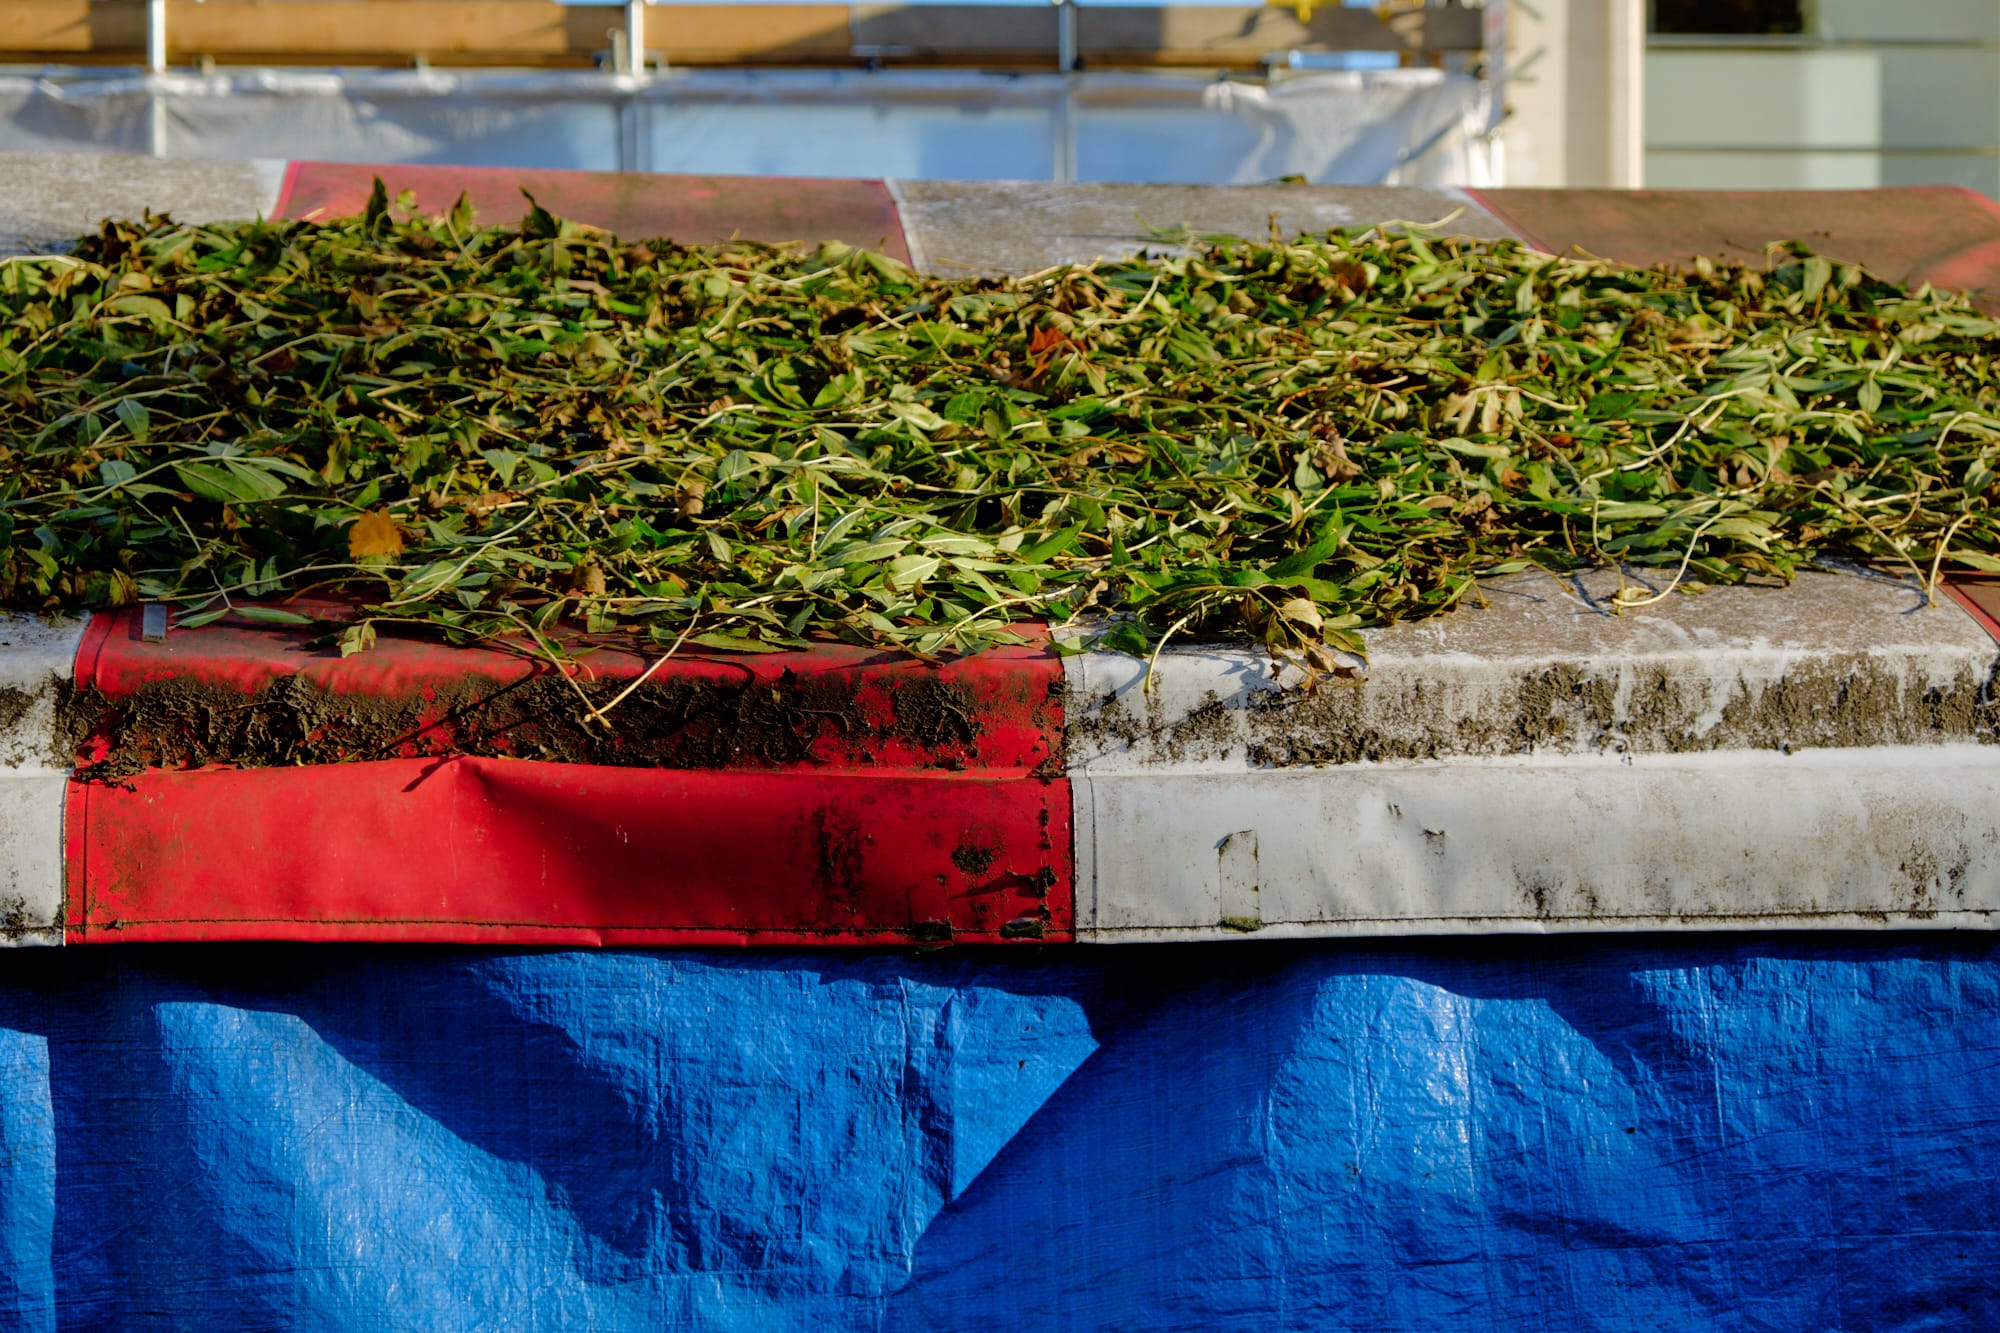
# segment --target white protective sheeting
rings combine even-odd
[[[998,75],[966,71],[675,71],[641,80],[599,74],[414,71],[338,72],[257,70],[207,76],[107,74],[73,71],[0,77],[0,152],[106,151],[197,158],[284,158],[374,162],[425,162],[709,174],[1248,183],[1299,175],[1319,184],[1485,184],[1490,92],[1470,75],[1437,69],[1305,72],[1264,81],[1175,74]]]

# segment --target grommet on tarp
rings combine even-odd
[[[164,642],[168,632],[168,608],[162,603],[148,603],[142,607],[141,639],[146,642]]]

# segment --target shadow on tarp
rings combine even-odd
[[[2000,1288],[1989,1277],[2000,1209],[2000,940],[1940,935],[1680,937],[1167,947],[940,954],[567,952],[272,946],[126,948],[9,955],[0,989],[0,1309],[5,1327],[936,1329],[1481,1329],[1503,1323],[1586,1329],[1967,1327],[2000,1325]]]

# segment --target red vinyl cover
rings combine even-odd
[[[465,648],[386,634],[372,651],[344,659],[307,629],[222,622],[145,642],[135,610],[95,617],[78,652],[76,701],[97,711],[67,811],[67,931],[73,941],[281,938],[576,943],[989,943],[1069,939],[1073,926],[1070,792],[1059,772],[1061,667],[1045,642],[1000,649],[940,665],[838,645],[754,657],[676,656],[657,669],[602,740],[581,733],[573,688],[606,702],[653,663],[630,648],[578,646],[563,682],[554,663],[500,647]]]
[[[273,214],[289,218],[334,217],[361,213],[379,176],[392,197],[408,189],[423,212],[447,212],[463,193],[481,222],[513,224],[528,211],[524,190],[557,216],[607,229],[628,241],[664,237],[684,244],[713,243],[735,238],[769,242],[837,240],[911,261],[897,205],[886,184],[878,180],[670,175],[525,168],[504,169],[425,164],[367,165],[294,160],[288,167]]]
[[[274,769],[151,771],[117,782],[75,784],[69,801],[67,934],[72,942],[257,939],[610,944],[891,944],[1068,939],[1071,930],[1069,797],[1066,782],[956,775],[689,772],[478,758],[437,758]]]

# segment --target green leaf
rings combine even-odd
[[[1078,524],[1063,528],[1042,541],[1019,549],[1018,557],[1022,563],[1034,565],[1044,564],[1075,547],[1085,532],[1084,525]]]
[[[173,470],[187,488],[204,498],[223,503],[250,503],[278,499],[286,493],[285,483],[261,460],[225,458],[211,462],[176,463]]]
[[[522,459],[522,455],[506,449],[490,449],[482,451],[481,455],[499,477],[502,486],[512,487],[515,473]]]
[[[1458,454],[1488,459],[1502,459],[1510,457],[1513,451],[1505,444],[1476,442],[1461,438],[1455,437],[1439,440],[1440,447]]]
[[[186,488],[202,498],[221,503],[237,501],[243,498],[238,492],[236,476],[220,465],[190,462],[174,464],[174,471]]]
[[[377,633],[373,622],[365,620],[348,627],[342,632],[339,641],[339,650],[343,658],[351,657],[374,648],[377,638]],[[461,195],[461,205],[465,201]]]
[[[538,240],[549,240],[558,238],[562,232],[555,218],[537,202],[534,195],[523,187],[520,192],[529,204],[529,213],[524,217],[520,230],[524,238]]]
[[[1857,391],[1857,402],[1864,413],[1873,416],[1880,411],[1882,404],[1882,392],[1879,382],[1871,376],[1862,382]]]
[[[891,413],[902,421],[925,431],[938,430],[950,424],[945,418],[923,404],[911,402],[891,403]]]
[[[190,613],[175,614],[173,618],[173,627],[181,629],[193,629],[215,622],[231,612],[232,608],[227,603],[218,603],[205,609]]]
[[[174,323],[172,312],[164,302],[155,297],[134,294],[115,297],[106,303],[107,309],[117,314],[142,316],[157,330],[165,330]]]
[[[378,176],[373,179],[370,194],[362,215],[362,227],[369,235],[379,235],[388,226],[390,201],[383,179]]]
[[[712,631],[688,637],[687,643],[726,652],[760,654],[784,651],[783,645],[776,645],[743,635],[719,631]]]
[[[1801,294],[1807,304],[1817,304],[1832,276],[1832,267],[1829,261],[1819,256],[1814,256],[1804,261]]]
[[[148,441],[150,430],[150,413],[142,401],[135,398],[120,399],[115,409],[115,414],[124,425],[132,439],[142,444]]]
[[[297,613],[271,607],[251,605],[240,605],[235,608],[235,613],[242,618],[260,623],[290,625],[307,625],[315,623],[314,618]]]
[[[1271,566],[1269,573],[1272,578],[1281,580],[1310,573],[1337,552],[1346,539],[1349,529],[1337,514],[1322,526],[1319,536],[1305,548]]]
[[[1152,652],[1152,643],[1143,628],[1135,622],[1128,620],[1120,620],[1106,627],[1093,646],[1104,651],[1120,652],[1133,656],[1145,657]]]

